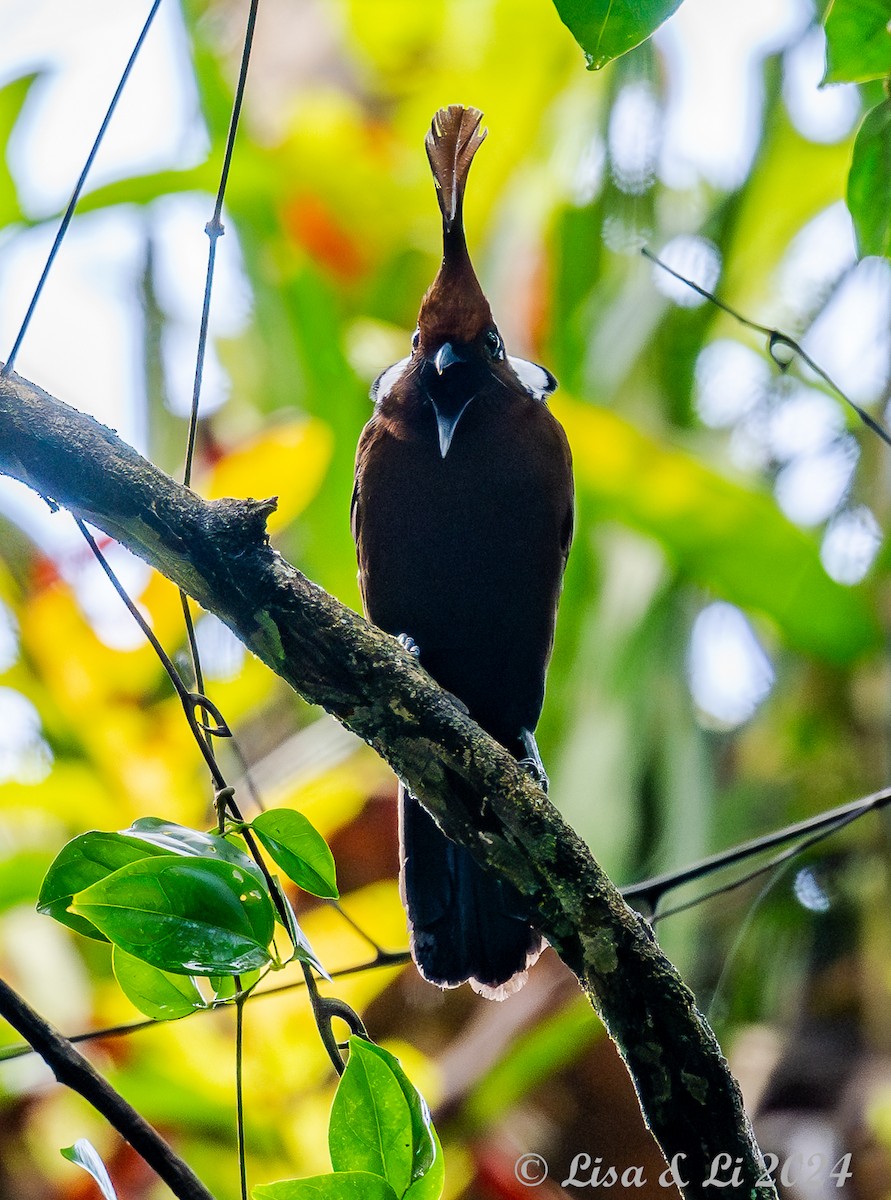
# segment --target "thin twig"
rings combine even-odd
[[[67,1039],[72,1045],[109,1038],[124,1037],[170,1023],[174,1019],[167,1020],[150,1018],[70,1035]],[[412,961],[408,950],[393,952],[382,952],[371,960],[332,971],[330,976],[335,979],[362,973],[370,970],[403,966]],[[304,988],[306,984],[304,977],[263,990],[252,990],[246,994],[246,1002],[279,995]],[[28,1043],[0,1048],[0,1063],[26,1057],[36,1051]],[[230,998],[192,1012],[187,1019],[193,1019],[200,1015],[219,1011],[232,1005],[234,999]]]

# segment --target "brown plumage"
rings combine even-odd
[[[441,685],[463,701],[473,718],[515,755],[543,775],[532,735],[541,710],[562,577],[572,533],[573,493],[570,452],[564,432],[544,402],[557,383],[543,367],[508,357],[473,269],[463,235],[463,198],[469,166],[485,135],[478,110],[454,105],[437,113],[426,143],[443,219],[444,261],[423,300],[410,356],[381,374],[372,391],[377,407],[359,442],[352,515],[364,609],[377,626],[416,642],[422,664]],[[469,854],[449,841],[411,795],[401,797],[402,884],[416,962],[427,979],[447,987],[469,980],[483,994],[500,999],[520,986],[543,944],[522,913],[519,898],[510,886],[479,868]]]

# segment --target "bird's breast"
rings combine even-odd
[[[551,415],[537,402],[517,404],[511,413],[492,412],[476,400],[469,405],[445,459],[439,454],[434,413],[411,429],[381,427],[367,447],[359,472],[359,546],[360,574],[367,615],[390,633],[409,633],[420,646],[422,662],[439,682],[464,700],[477,718],[499,736],[492,723],[505,716],[511,728],[519,721],[533,728],[541,703],[563,566],[561,527],[565,516],[567,480],[565,458]]]

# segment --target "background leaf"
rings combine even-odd
[[[22,75],[5,83],[0,89],[0,147],[5,149],[30,91],[35,82],[41,77],[41,71]],[[15,183],[6,163],[6,157],[4,153],[0,158],[0,228],[20,220],[22,216]]]
[[[680,449],[663,446],[613,413],[558,396],[550,404],[567,430],[576,451],[574,457],[577,484],[597,506],[601,516],[617,519],[655,537],[686,574],[726,599],[771,617],[788,645],[841,664],[878,645],[879,629],[864,597],[827,577],[814,541],[779,512],[770,497],[729,480]]]

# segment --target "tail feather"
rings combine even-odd
[[[413,958],[425,979],[447,989],[469,981],[474,990],[489,998],[501,1000],[524,984],[527,970],[537,959],[544,945],[541,937],[520,914],[520,897],[508,883],[484,871],[466,849],[450,841],[416,800],[402,788],[400,799],[401,886],[409,920]]]
[[[477,108],[453,105],[438,110],[426,138],[426,149],[437,190],[437,196],[446,231],[450,232],[455,224],[460,222],[465,185],[473,157],[487,135],[487,130],[479,131],[483,115]]]

